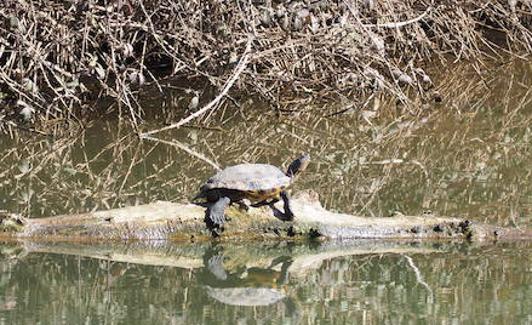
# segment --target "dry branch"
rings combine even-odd
[[[377,24],[363,24],[362,26],[366,28],[398,28],[406,26],[417,22],[426,17],[428,13],[432,10],[432,7],[428,7],[421,15],[415,18],[406,21],[396,22]]]
[[[167,126],[162,128],[146,132],[141,134],[141,139],[151,135],[164,131],[174,129],[179,127],[204,114],[215,107],[223,98],[228,92],[244,70],[247,66],[249,59],[251,47],[254,38],[249,38],[244,53],[241,58],[232,76],[226,82],[218,96],[202,108],[187,117],[182,119],[176,123]],[[220,167],[214,166],[218,168]]]
[[[172,141],[168,141],[161,139],[149,136],[144,134],[142,137],[143,139],[156,142],[165,144],[173,146],[180,149],[212,166],[215,170],[220,171],[223,169],[216,163],[202,154],[192,149],[180,142],[174,139]]]

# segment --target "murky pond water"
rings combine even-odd
[[[310,167],[298,180],[294,190],[313,189],[318,192],[324,205],[331,209],[370,216],[387,216],[397,211],[407,214],[418,214],[427,209],[441,215],[460,215],[471,219],[515,226],[532,226],[532,96],[529,64],[519,64],[510,69],[504,66],[494,72],[495,76],[479,80],[472,71],[459,79],[449,81],[450,89],[440,89],[446,99],[442,104],[420,103],[425,111],[412,117],[407,108],[375,99],[369,106],[376,107],[381,114],[374,116],[371,109],[330,117],[321,117],[311,109],[289,117],[277,117],[270,109],[256,108],[250,103],[241,111],[225,109],[209,119],[207,128],[187,127],[155,135],[164,141],[174,141],[174,145],[139,139],[131,128],[114,120],[99,120],[82,130],[76,129],[69,135],[54,139],[20,133],[0,136],[0,208],[37,217],[115,207],[159,200],[183,201],[192,197],[202,182],[215,172],[214,164],[222,167],[241,162],[267,162],[286,168],[289,163],[302,152],[309,152],[313,158]],[[142,125],[145,130],[160,128],[162,123],[153,122]],[[154,99],[149,105],[170,105],[163,100]],[[166,117],[170,120],[178,120],[180,116]],[[168,101],[174,100],[170,93]]]
[[[138,139],[133,129],[113,119],[95,121],[83,130],[74,127],[70,134],[55,138],[29,135],[21,132],[0,136],[0,208],[34,217],[89,211],[162,200],[183,201],[193,196],[202,182],[215,171],[213,165],[225,166],[241,162],[268,162],[285,168],[301,152],[310,152],[313,161],[292,190],[315,189],[326,208],[369,216],[388,216],[396,211],[417,215],[428,209],[439,215],[458,215],[473,220],[513,227],[532,227],[532,85],[530,63],[497,66],[480,80],[475,69],[456,68],[441,84],[442,104],[418,98],[423,110],[411,115],[407,107],[376,98],[364,107],[337,116],[323,117],[313,107],[289,117],[279,116],[267,109],[248,102],[242,110],[222,109],[206,121],[156,135],[171,144]],[[281,247],[258,245],[230,246],[163,246],[146,249],[155,262],[130,258],[143,249],[132,247],[100,247],[100,256],[84,247],[0,246],[0,323],[156,323],[332,323],[532,323],[532,265],[530,244],[420,246],[365,244],[363,253],[348,254],[352,246],[337,249],[344,254],[329,253],[327,246],[311,247],[287,244]],[[188,101],[171,92],[147,103],[145,109]],[[141,126],[146,130],[162,127],[160,120],[175,122],[181,117],[164,112],[154,120]],[[337,103],[340,109],[350,104]],[[161,262],[161,255],[170,257]]]
[[[283,244],[239,245],[163,245],[148,247],[119,245],[112,247],[93,245],[0,245],[0,324],[254,324],[384,324],[422,323],[435,324],[531,324],[532,317],[532,246],[528,244],[503,244],[479,246],[471,244],[424,244],[418,243],[361,242],[300,245]]]

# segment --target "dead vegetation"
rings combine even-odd
[[[0,10],[0,118],[1,124],[61,118],[76,120],[93,111],[97,107],[110,107],[138,126],[145,113],[139,103],[140,89],[148,89],[163,92],[167,78],[180,78],[197,84],[183,89],[190,99],[187,105],[189,113],[196,111],[200,104],[209,102],[228,85],[234,92],[255,93],[279,111],[288,110],[294,98],[304,102],[307,98],[325,100],[349,99],[356,106],[363,106],[366,98],[380,90],[406,102],[405,87],[422,94],[433,85],[425,67],[432,62],[477,58],[481,56],[528,53],[532,50],[531,16],[532,8],[528,1],[457,1],[402,0],[288,1],[241,1],[111,0],[67,1],[5,0]],[[223,99],[211,105],[215,109]]]

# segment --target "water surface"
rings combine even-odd
[[[151,202],[156,200],[187,201],[218,167],[244,162],[265,162],[284,168],[303,151],[312,154],[312,163],[291,190],[314,189],[328,209],[368,216],[388,216],[397,211],[409,215],[429,210],[436,214],[513,227],[532,227],[532,100],[530,63],[522,62],[491,66],[451,68],[437,88],[444,100],[436,104],[430,96],[413,99],[417,109],[376,96],[367,106],[358,106],[340,115],[324,116],[315,104],[298,104],[299,112],[288,116],[274,112],[262,103],[243,102],[240,109],[225,105],[213,114],[182,128],[156,135],[164,141],[177,141],[174,145],[139,139],[133,128],[107,116],[81,127],[70,126],[57,137],[46,137],[19,132],[0,135],[0,207],[32,218],[105,209]],[[364,324],[429,323],[462,324],[532,324],[532,260],[530,244],[516,243],[485,244],[417,243],[386,244],[378,241],[346,244],[303,244],[283,243],[232,245],[180,245],[162,244],[138,247],[133,243],[109,247],[23,244],[0,245],[0,324],[94,324],[198,323],[257,324]],[[179,120],[183,115],[160,107],[184,106],[191,99],[170,90],[162,96],[145,99],[147,122],[141,126],[145,131]],[[352,106],[340,100],[335,111]]]
[[[401,324],[405,323],[508,324],[530,324],[532,320],[532,247],[528,244],[500,244],[496,245],[395,243],[391,242],[352,242],[331,244],[181,245],[161,245],[149,247],[91,247],[60,245],[0,245],[0,324],[97,324],[320,324]],[[126,262],[136,256],[136,263]]]
[[[262,109],[228,113],[229,109],[210,119],[206,125],[189,126],[157,135],[161,140],[178,142],[174,145],[139,139],[133,129],[115,120],[100,120],[93,122],[86,128],[58,138],[46,138],[19,133],[12,136],[2,135],[0,146],[0,208],[34,217],[90,211],[151,202],[155,200],[187,201],[195,194],[202,183],[215,172],[214,164],[221,167],[244,162],[270,163],[284,169],[302,152],[309,152],[313,160],[308,169],[298,180],[293,190],[313,189],[319,193],[323,204],[330,209],[368,216],[388,216],[397,211],[407,215],[420,214],[427,209],[438,215],[457,215],[474,220],[518,227],[532,225],[532,105],[532,94],[518,86],[523,94],[505,105],[523,104],[510,112],[484,98],[474,111],[453,111],[442,104],[429,106],[424,116],[383,116],[367,119],[358,112],[332,117],[324,117],[308,112],[289,117],[277,117],[273,112]],[[147,122],[143,127],[147,130],[161,127],[161,122]]]

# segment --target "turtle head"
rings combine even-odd
[[[306,169],[310,161],[310,155],[306,153],[304,153],[290,164],[287,170],[286,175],[290,177],[291,178],[293,178]]]

